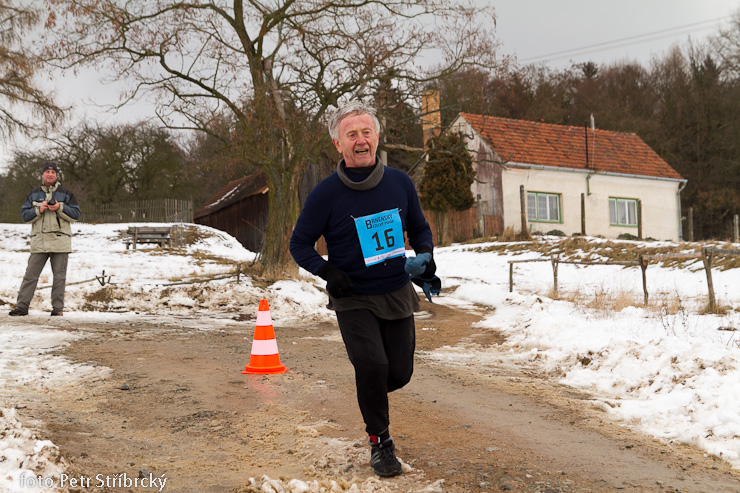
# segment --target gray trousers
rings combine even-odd
[[[51,295],[52,309],[61,310],[64,308],[64,298],[66,283],[66,275],[69,253],[31,253],[28,262],[27,268],[18,294],[16,306],[22,309],[28,310],[30,304],[37,286],[39,277],[48,259],[50,259],[53,275],[53,281]]]

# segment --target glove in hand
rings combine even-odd
[[[335,298],[350,297],[353,284],[349,275],[329,262],[327,262],[318,272],[319,277],[320,277],[327,281],[326,290]]]
[[[441,291],[441,280],[436,276],[434,276],[430,279],[421,279],[421,278],[412,276],[411,281],[418,286],[421,287],[425,295],[429,302],[433,302],[432,299],[432,295],[440,295]]]
[[[404,269],[409,275],[423,278],[424,279],[431,279],[434,275],[436,271],[436,264],[433,259],[432,254],[424,252],[414,257],[407,258]]]

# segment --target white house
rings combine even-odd
[[[561,231],[568,235],[576,233],[615,239],[623,233],[662,240],[677,240],[681,239],[680,193],[687,181],[635,134],[566,126],[461,113],[450,127],[450,131],[460,132],[473,156],[476,175],[473,191],[483,215],[498,216],[497,223],[520,232],[522,225],[522,197],[525,207],[526,227],[532,232]]]

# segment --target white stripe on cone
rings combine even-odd
[[[278,348],[276,339],[264,340],[260,340],[254,339],[252,344],[251,355],[274,355],[278,354]]]
[[[258,312],[256,324],[258,326],[268,326],[272,325],[272,323],[271,316],[269,310],[263,310]]]

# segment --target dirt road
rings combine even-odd
[[[287,374],[262,376],[240,374],[248,360],[255,323],[250,313],[242,315],[243,323],[225,330],[203,330],[193,318],[173,318],[165,326],[132,316],[124,323],[90,323],[70,316],[60,320],[26,318],[8,323],[45,325],[58,330],[82,331],[87,336],[58,352],[76,362],[100,365],[113,369],[110,378],[43,395],[30,393],[19,399],[18,418],[56,443],[70,464],[70,475],[80,477],[167,477],[165,492],[257,492],[268,476],[283,486],[293,478],[340,491],[354,483],[357,491],[469,492],[474,491],[740,491],[740,475],[724,463],[683,445],[663,444],[610,422],[605,413],[591,404],[589,396],[559,385],[530,369],[513,368],[445,367],[425,357],[418,358],[412,383],[391,396],[392,431],[407,473],[392,479],[375,479],[368,464],[369,453],[354,393],[353,374],[335,325],[283,326],[275,321],[281,360],[291,369]],[[494,347],[503,339],[492,329],[471,328],[481,315],[425,303],[426,312],[417,321],[417,347],[421,353],[465,342]],[[68,491],[157,491],[115,484],[99,487],[93,485]],[[293,491],[300,491],[300,483],[293,482]]]

